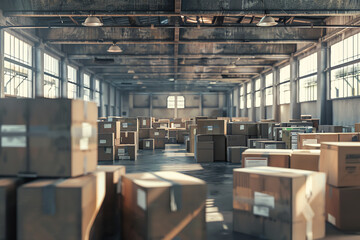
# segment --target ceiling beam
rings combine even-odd
[[[178,58],[196,59],[203,58],[231,58],[254,59],[287,59],[291,57],[291,54],[275,53],[270,53],[266,54],[260,53],[255,53],[251,54],[197,54],[189,55],[191,54],[182,55],[178,55]],[[130,59],[128,58],[139,59],[174,59],[174,56],[167,55],[163,54],[152,55],[146,54],[106,54],[96,54],[92,55],[86,54],[68,54],[68,59],[94,59],[95,57],[100,58],[123,58]]]

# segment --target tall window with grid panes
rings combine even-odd
[[[256,79],[255,82],[255,107],[260,107],[261,103],[261,94],[260,90],[261,86],[260,82],[260,78],[258,79]]]
[[[59,97],[60,93],[60,78],[59,65],[60,63],[58,59],[46,53],[44,53],[44,97],[51,98],[55,98]]]
[[[85,73],[83,75],[83,80],[84,94],[84,98],[82,98],[86,101],[90,101],[91,99],[91,86],[90,75],[89,75]]]
[[[71,66],[68,66],[67,69],[68,78],[67,89],[68,93],[68,98],[72,99],[76,99],[78,96],[78,90],[79,88],[77,78],[77,69]]]
[[[288,65],[279,69],[279,78],[280,76],[279,83],[279,103],[282,104],[289,104],[290,102],[290,65]]]
[[[299,102],[317,101],[317,53],[313,53],[313,54],[299,60],[299,94]]]
[[[265,75],[265,106],[272,106],[273,104],[273,73],[272,73]]]

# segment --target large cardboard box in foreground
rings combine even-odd
[[[122,176],[123,218],[127,220],[123,222],[124,239],[189,239],[206,240],[205,204],[207,188],[205,182],[199,179],[190,176],[175,172],[165,172],[153,172],[129,174]]]
[[[50,179],[37,180],[24,185],[18,189],[17,202],[17,228],[18,240],[60,239],[75,240],[88,240],[91,228],[105,197],[105,172],[94,172],[83,176],[75,178],[54,180]]]
[[[236,163],[242,163],[242,153],[249,148],[241,146],[230,146],[232,147],[227,147],[227,162]]]
[[[0,176],[14,176],[19,175],[35,177],[72,177],[81,175],[95,170],[97,165],[97,107],[95,103],[80,100],[58,99],[0,99]]]
[[[23,183],[23,180],[18,178],[0,178],[0,240],[9,240],[16,239],[16,194],[18,186]]]
[[[293,150],[293,151],[290,158],[290,168],[295,169],[307,170],[312,171],[319,171],[319,166],[320,150]]]
[[[319,171],[323,172],[327,174],[327,183],[333,186],[338,187],[343,187],[360,186],[360,142],[323,142],[321,145],[321,151],[319,165]]]
[[[234,231],[267,239],[292,239],[296,240],[313,239],[318,239],[325,236],[325,189],[326,181],[325,174],[317,172],[282,168],[262,167],[256,167],[254,168],[246,168],[234,169],[233,204],[234,211],[233,214]]]
[[[326,213],[327,221],[338,228],[344,231],[360,232],[360,217],[359,210],[360,190],[360,186],[354,187],[346,187],[338,188],[327,184],[326,195]]]
[[[290,164],[290,158],[292,151],[293,150],[277,149],[249,149],[242,153],[242,160],[243,158],[242,165],[244,167],[254,167],[267,166],[278,167],[289,168]]]

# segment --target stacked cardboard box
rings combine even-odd
[[[199,119],[197,122],[197,134],[220,134],[225,135],[227,131],[226,128],[226,122],[225,120],[207,119]]]
[[[259,122],[261,123],[257,123],[258,131],[258,137],[261,138],[266,139],[270,139],[270,138],[273,134],[273,129],[275,125],[275,123],[271,122]]]
[[[319,125],[318,132],[323,133],[339,133],[343,132],[343,126],[326,125]]]
[[[154,118],[152,117],[138,117],[138,121],[139,127],[137,128],[141,129],[145,129],[143,128],[147,129],[152,128],[152,125],[154,121]]]
[[[324,142],[338,142],[338,140],[339,138],[337,133],[299,133],[298,136],[298,149],[303,149],[304,146],[310,144],[318,144]]]
[[[293,128],[283,128],[282,131],[282,141],[284,141],[287,149],[297,149],[298,147],[298,134],[301,133],[312,133],[313,131],[313,127],[295,127]]]
[[[360,132],[360,123],[356,123],[355,126],[355,132]]]
[[[256,168],[238,169],[234,169],[233,184],[233,223],[234,231],[267,239],[317,239],[325,237],[325,174],[317,172],[300,170],[268,167],[254,167]]]
[[[120,122],[116,120],[118,119],[113,117],[111,118],[107,118],[112,121],[106,121],[98,122],[98,160],[101,161],[111,161],[115,160],[115,141],[120,138]]]
[[[358,207],[357,208],[360,197],[360,143],[356,142],[323,142],[321,145],[321,149],[319,169],[322,172],[326,173],[327,177],[326,206],[326,214],[328,222],[329,222],[341,230],[358,232],[360,229],[360,211]]]
[[[293,150],[281,149],[249,149],[242,153],[242,160],[243,158],[242,166],[247,168],[248,167],[269,166],[276,167],[289,168],[290,164],[290,158],[292,151]]]
[[[176,118],[178,119],[171,119],[170,122],[170,128],[186,128],[186,125],[184,120],[180,118]]]
[[[239,146],[229,146],[231,147],[227,147],[227,162],[235,163],[239,163],[242,164],[242,153],[249,148],[245,147]]]
[[[295,169],[305,170],[314,171],[319,171],[319,166],[320,150],[293,150],[290,159],[290,168]]]
[[[155,148],[154,139],[144,139],[143,142],[143,149],[146,150],[154,150]]]
[[[139,122],[138,118],[121,118],[117,120],[120,124],[120,137],[115,140],[115,160],[137,160],[137,152],[139,148]],[[142,119],[146,125],[146,127],[149,123],[150,119]]]
[[[190,146],[190,153],[194,153],[195,151],[195,138],[197,134],[197,125],[195,124],[189,126],[189,130]]]
[[[252,138],[248,139],[247,147],[250,148],[256,148],[256,142],[259,141],[267,141],[268,139],[255,138],[251,139]]]
[[[266,141],[256,141],[256,148],[261,149],[286,149],[286,145],[285,142],[281,141],[276,141],[268,140]]]
[[[153,123],[153,127],[154,129],[163,128],[169,128],[170,126],[170,120],[168,119],[159,119],[158,121],[154,122]]]
[[[168,141],[168,136],[169,130],[165,129],[151,129],[149,134],[151,139],[154,139],[154,143],[155,149],[165,149],[165,145]]]
[[[227,124],[227,147],[234,146],[247,146],[249,137],[250,138],[257,138],[257,131],[258,133],[257,124],[255,123],[250,123],[236,122],[232,122]]]
[[[208,162],[221,161],[225,161],[227,160],[226,155],[226,140],[225,135],[196,135],[196,141],[195,145],[196,147],[195,151],[195,155],[194,155],[198,163],[199,162]]]

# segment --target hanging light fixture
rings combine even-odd
[[[103,26],[103,24],[98,17],[90,15],[86,19],[82,24],[83,26],[90,27],[96,27]]]
[[[121,53],[122,51],[122,50],[116,43],[115,41],[109,48],[107,51],[107,52],[112,53]]]
[[[274,26],[278,24],[273,17],[269,16],[267,16],[265,15],[259,22],[258,24],[257,22],[257,26],[263,27],[267,27]]]

